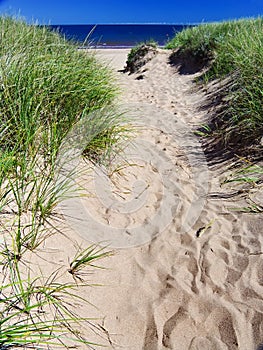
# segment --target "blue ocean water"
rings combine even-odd
[[[189,26],[185,25],[157,24],[109,24],[105,25],[53,25],[49,26],[54,30],[57,30],[68,39],[79,42],[79,46],[85,46],[90,45],[98,47],[111,48],[129,48],[146,41],[151,40],[155,40],[160,46],[164,46],[175,34]]]

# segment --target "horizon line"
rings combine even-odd
[[[135,22],[115,23],[111,22],[113,23],[59,23],[45,24],[48,25],[95,25],[93,26],[100,25],[195,25],[203,23],[209,23],[207,22],[202,21],[202,22],[175,23],[157,22]],[[43,25],[45,25],[44,23]]]

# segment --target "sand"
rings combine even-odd
[[[105,269],[92,270],[86,278],[93,286],[82,288],[80,294],[95,305],[75,305],[77,313],[94,318],[92,322],[97,326],[95,333],[83,322],[83,328],[89,339],[110,349],[151,350],[225,350],[229,349],[254,350],[263,340],[263,257],[262,214],[241,213],[236,209],[247,205],[245,196],[227,196],[237,189],[235,184],[222,185],[222,181],[231,172],[229,163],[209,164],[201,147],[200,140],[193,132],[194,127],[207,119],[209,110],[200,108],[207,100],[206,91],[195,87],[194,80],[200,73],[179,74],[178,68],[169,64],[169,52],[162,50],[137,74],[122,73],[128,50],[102,50],[97,53],[99,58],[111,66],[122,91],[120,109],[125,111],[136,131],[134,138],[121,157],[115,159],[111,166],[111,171],[98,166],[94,171],[88,167],[82,179],[89,194],[89,198],[73,199],[63,206],[63,212],[68,214],[67,220],[68,230],[63,232],[70,237],[56,235],[46,241],[46,260],[61,267],[66,265],[75,252],[73,241],[84,247],[93,242],[107,245],[115,254],[97,263]],[[250,195],[262,205],[262,187],[250,190]],[[42,272],[48,262],[42,262]]]

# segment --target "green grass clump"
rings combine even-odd
[[[0,18],[1,31],[0,66],[1,87],[0,110],[1,129],[0,136],[4,133],[5,137],[0,139],[0,145],[6,149],[12,149],[17,146],[19,152],[34,146],[37,142],[45,156],[55,153],[68,130],[80,119],[86,117],[92,111],[106,106],[110,106],[116,94],[116,90],[110,72],[106,68],[99,64],[93,55],[78,51],[75,45],[66,41],[56,33],[50,32],[46,27],[40,28],[27,25],[20,21],[15,21],[9,18]]]
[[[97,162],[105,155],[108,156],[125,132],[121,116],[113,112],[113,103],[117,93],[110,70],[97,62],[94,55],[78,51],[77,46],[44,27],[29,26],[22,21],[2,16],[0,20],[0,86],[0,162],[1,166],[0,175],[0,207],[4,210],[15,213],[16,222],[12,225],[15,229],[16,255],[20,255],[24,248],[35,248],[41,241],[39,233],[59,202],[64,197],[68,184],[67,178],[63,184],[58,178],[57,159],[64,139],[74,127],[81,133],[89,133],[86,138],[80,138],[83,156]],[[31,225],[25,224],[23,216],[31,214]],[[79,131],[77,124],[85,125],[85,130]],[[71,161],[65,157],[64,162]]]
[[[148,52],[147,49],[147,48],[149,49],[150,48],[157,49],[158,45],[154,40],[150,40],[150,41],[143,42],[138,44],[134,47],[132,48],[128,54],[127,59],[128,62],[132,60],[137,53],[138,52],[142,51],[142,55]]]
[[[105,257],[112,255],[112,252],[105,252],[104,248],[98,247],[94,246],[96,245],[91,245],[84,250],[78,251],[75,256],[70,263],[70,267],[68,271],[73,277],[79,279],[81,282],[84,275],[84,272],[82,271],[85,267],[89,266],[96,267],[100,267],[96,265],[94,265],[94,262]]]
[[[231,22],[215,23],[207,24],[203,24],[193,27],[187,28],[180,32],[172,39],[167,43],[166,48],[171,49],[180,48],[183,53],[191,55],[199,59],[203,59],[207,60],[208,58],[212,59],[214,57],[215,51],[225,41],[227,36],[233,35],[235,30],[240,26],[241,22],[237,21]]]
[[[216,119],[215,125],[216,131],[221,137],[224,143],[233,147],[237,146],[243,148],[248,145],[258,143],[263,133],[263,115],[262,111],[263,95],[263,18],[256,19],[247,19],[218,23],[204,24],[191,28],[189,28],[179,33],[167,44],[167,48],[172,49],[179,49],[180,53],[198,60],[210,62],[208,70],[204,73],[203,77],[206,82],[216,78],[223,79],[227,77],[231,80],[226,91],[226,98],[227,102],[223,107],[223,112]]]
[[[155,53],[158,47],[158,45],[154,40],[150,40],[145,42],[140,43],[131,49],[129,53],[128,54],[126,64],[126,71],[130,71],[130,73],[133,73],[137,71],[150,60],[153,56],[154,55],[151,55],[147,58],[145,59],[146,55],[150,53]]]
[[[72,339],[88,344],[75,328],[76,324],[87,321],[76,316],[67,299],[80,300],[75,291],[76,283],[56,281],[57,271],[43,282],[44,277],[34,276],[25,257],[28,252],[35,253],[51,235],[60,233],[59,227],[61,223],[56,212],[57,205],[66,198],[74,195],[70,175],[62,177],[59,171],[74,158],[62,151],[72,145],[74,149],[80,149],[83,157],[94,162],[99,162],[105,158],[109,159],[122,141],[127,130],[124,124],[124,117],[115,111],[114,102],[118,92],[114,84],[114,80],[109,69],[98,62],[94,54],[78,50],[74,43],[68,42],[57,33],[49,31],[47,28],[27,25],[23,21],[1,16],[0,21],[0,210],[1,217],[0,240],[0,263],[2,267],[0,294],[0,348],[5,349],[13,347],[44,348],[60,345],[64,347],[71,346]],[[86,265],[90,261],[106,255],[84,249],[83,253],[77,252]],[[74,271],[79,270],[81,266],[70,266]]]

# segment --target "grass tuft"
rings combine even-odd
[[[125,72],[128,72],[133,73],[137,72],[149,61],[154,57],[157,51],[158,45],[155,41],[151,40],[144,43],[140,43],[130,50],[129,54],[128,54],[126,63]]]
[[[1,236],[0,255],[2,270],[2,283],[0,289],[0,348],[5,349],[17,347],[49,349],[58,346],[66,348],[73,347],[80,343],[90,344],[76,329],[81,322],[87,322],[75,314],[72,308],[73,302],[85,302],[74,289],[80,285],[57,280],[58,272],[54,271],[45,281],[34,275],[26,259],[26,252],[42,252],[45,240],[60,230],[54,224],[57,205],[66,198],[73,195],[70,179],[59,175],[58,163],[62,167],[59,153],[66,138],[72,131],[78,129],[77,125],[88,125],[84,133],[90,133],[81,144],[82,156],[93,162],[98,162],[102,159],[110,159],[113,152],[120,151],[127,132],[124,119],[114,108],[115,98],[118,93],[112,74],[109,69],[98,62],[94,54],[78,50],[75,44],[67,41],[57,33],[51,32],[48,28],[28,25],[21,20],[8,17],[0,17],[0,208],[0,232]],[[90,247],[75,257],[70,267],[72,274],[81,276],[81,270],[85,265],[95,266],[90,262],[107,254]],[[62,161],[66,163],[71,160],[65,157]]]
[[[100,267],[97,265],[93,265],[96,261],[112,255],[113,255],[113,253],[109,251],[106,252],[104,248],[98,247],[94,245],[92,245],[83,250],[78,251],[70,263],[70,267],[68,271],[73,277],[78,279],[81,281],[83,281],[82,275],[83,276],[85,275],[84,268],[88,267]]]
[[[228,86],[225,92],[223,108],[222,113],[218,113],[213,122],[212,128],[215,136],[219,137],[224,145],[239,151],[244,149],[249,146],[255,146],[260,147],[260,141],[263,134],[263,116],[262,112],[263,96],[263,45],[263,18],[247,19],[218,23],[203,24],[195,27],[186,29],[179,33],[167,44],[167,48],[177,50],[182,54],[189,58],[193,58],[200,62],[210,62],[209,67],[203,75],[203,81],[208,82],[214,79],[223,79],[228,78]]]

